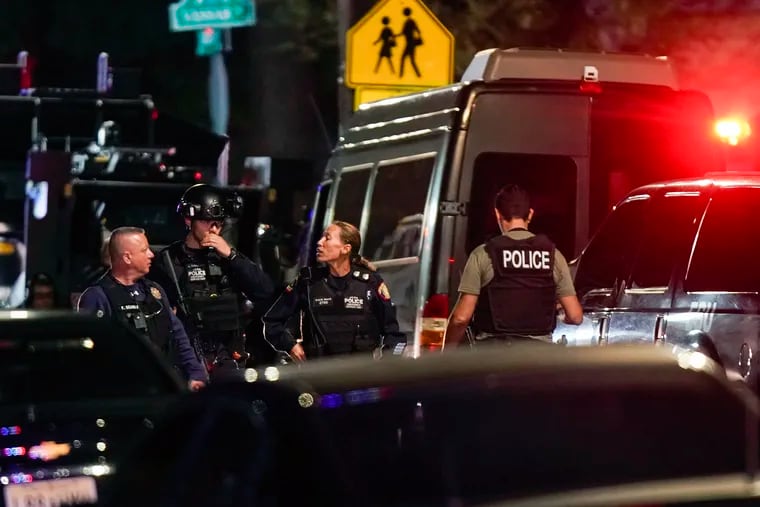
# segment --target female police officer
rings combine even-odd
[[[376,358],[385,347],[397,354],[403,353],[406,337],[400,332],[387,286],[366,260],[357,255],[361,245],[360,233],[356,227],[346,222],[337,221],[327,227],[317,245],[317,259],[323,266],[303,269],[297,279],[287,287],[279,298],[263,317],[265,338],[275,349],[287,353],[296,361],[325,356],[355,353],[373,353]],[[297,317],[293,331],[287,327]]]

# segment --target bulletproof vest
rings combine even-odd
[[[550,334],[556,325],[556,288],[553,276],[555,246],[547,237],[540,235],[519,241],[504,235],[492,239],[486,243],[485,249],[489,256],[494,270],[494,277],[481,291],[475,313],[475,327],[478,332],[538,335]]]
[[[215,253],[211,252],[202,257],[189,255],[185,250],[182,241],[170,246],[171,257],[181,265],[178,281],[184,297],[184,303],[193,327],[202,338],[217,338],[221,336],[238,333],[241,327],[240,318],[242,311],[242,302],[238,293],[231,285],[228,277],[222,270],[220,257]]]
[[[164,307],[161,298],[161,292],[157,285],[147,280],[141,279],[138,283],[145,296],[145,301],[137,302],[128,289],[114,280],[109,274],[101,278],[97,283],[103,290],[108,299],[115,318],[147,338],[164,353],[169,353],[172,331],[171,319],[169,313],[172,309]]]
[[[379,326],[371,307],[370,271],[354,267],[352,271],[346,278],[336,279],[326,275],[319,277],[307,285],[310,308],[321,336],[314,336],[317,340],[321,339],[322,353],[331,354],[371,351],[380,344]],[[345,282],[345,287],[338,286]]]

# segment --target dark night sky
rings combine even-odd
[[[101,50],[110,53],[112,66],[140,69],[140,91],[152,93],[160,104],[193,119],[202,119],[206,104],[199,106],[197,98],[204,98],[207,61],[194,55],[195,36],[191,33],[171,33],[168,28],[167,2],[160,0],[132,0],[128,2],[112,2],[88,0],[63,0],[59,2],[44,0],[4,0],[7,10],[0,24],[9,37],[0,43],[0,54],[5,61],[13,61],[18,50],[27,49],[37,64],[34,76],[35,85],[82,87],[94,87],[97,55]],[[189,103],[183,98],[196,98]]]
[[[159,109],[200,125],[208,126],[207,80],[209,59],[195,56],[195,34],[191,32],[174,33],[169,31],[167,6],[172,2],[164,0],[132,0],[128,2],[95,0],[3,0],[0,9],[0,30],[7,35],[0,40],[0,62],[13,62],[19,49],[26,49],[35,61],[34,86],[95,87],[97,54],[101,51],[109,52],[112,67],[132,69],[127,79],[116,71],[115,86],[135,84],[140,92],[152,94]],[[337,53],[325,55],[310,63],[268,50],[289,36],[261,22],[268,14],[264,5],[258,11],[259,23],[254,27],[232,29],[233,50],[226,58],[230,85],[231,109],[229,132],[232,139],[233,159],[239,164],[245,155],[268,155],[276,157],[320,158],[334,138],[337,112],[335,88]],[[326,144],[325,131],[330,138]]]

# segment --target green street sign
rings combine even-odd
[[[208,56],[222,52],[223,48],[222,36],[222,32],[220,29],[207,28],[197,31],[196,46],[196,56]]]
[[[187,31],[204,29],[208,27],[220,29],[254,25],[256,20],[254,0],[183,0],[169,5],[170,31]]]

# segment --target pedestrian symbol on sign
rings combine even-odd
[[[401,35],[405,37],[406,41],[406,45],[401,59],[399,77],[403,77],[404,73],[404,67],[406,59],[408,58],[417,77],[421,77],[421,74],[416,64],[415,57],[416,47],[422,45],[423,41],[420,31],[415,21],[411,17],[412,9],[407,7],[402,12],[407,19],[404,23]]]
[[[346,85],[353,88],[365,86],[405,87],[417,89],[449,84],[453,76],[453,60],[454,38],[421,0],[381,0],[371,11],[349,30],[347,37]]]
[[[376,75],[380,68],[383,59],[386,59],[392,73],[396,73],[393,61],[393,48],[397,46],[396,37],[405,37],[405,46],[399,62],[399,77],[403,77],[405,64],[408,59],[417,77],[422,77],[415,59],[416,48],[422,45],[423,41],[421,34],[417,24],[411,16],[412,12],[411,8],[407,7],[403,9],[403,15],[407,18],[399,34],[394,34],[390,26],[391,18],[385,15],[381,21],[383,27],[378,38],[374,41],[374,45],[382,42],[374,72]]]
[[[386,16],[381,19],[381,21],[384,27],[381,32],[378,38],[374,43],[375,44],[382,42],[377,62],[374,71],[376,74],[380,67],[383,58],[387,58],[388,64],[390,66],[391,72],[395,74],[392,58],[392,50],[396,45],[395,36],[391,28],[389,28],[390,18]]]

